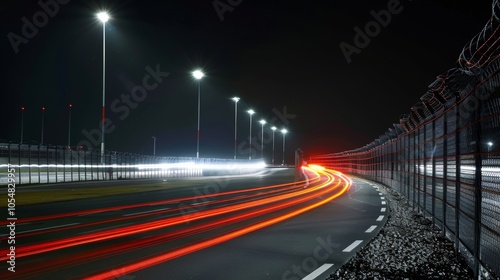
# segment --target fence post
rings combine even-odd
[[[80,167],[81,169],[80,158],[80,147],[76,147],[77,157],[78,174],[78,181],[81,181],[81,172]]]
[[[477,110],[475,114],[474,122],[477,123],[473,126],[475,130],[476,141],[474,157],[475,161],[475,169],[474,192],[474,200],[475,204],[474,215],[474,274],[475,279],[480,279],[481,240],[482,196],[482,153],[483,147],[482,143],[481,126],[481,112],[482,114],[481,105],[482,105],[480,99],[478,99],[479,105]]]
[[[49,183],[49,156],[50,158],[49,150],[48,146],[45,146],[46,156],[46,180],[47,182],[45,183]]]
[[[63,147],[62,152],[63,150],[62,154],[63,160],[63,182],[66,182],[66,147]]]
[[[31,174],[31,144],[28,144],[28,172],[29,179],[28,181],[30,185],[32,183]]]
[[[18,167],[19,165],[18,169],[19,179],[19,184],[22,184],[22,174],[21,169],[22,171],[21,166],[21,143],[19,143],[18,146]]]
[[[424,130],[422,145],[423,143],[423,154],[420,156],[423,156],[423,164],[424,168],[423,181],[423,209],[424,215],[426,211],[428,214],[427,208],[427,183],[428,179],[427,170],[428,157],[427,140],[427,124],[426,124],[424,125],[423,126],[423,132]]]
[[[55,149],[55,180],[57,184],[58,181],[58,154],[59,150],[58,152],[58,147],[56,144]]]
[[[41,183],[41,170],[40,153],[41,153],[40,150],[40,145],[38,145],[37,148],[37,161],[38,169],[37,167],[38,175],[38,183]]]
[[[455,161],[456,165],[455,174],[455,248],[456,252],[459,252],[460,234],[459,229],[459,222],[460,200],[460,186],[461,182],[460,178],[461,174],[460,149],[460,134],[459,127],[460,111],[458,107],[460,97],[457,91],[456,95],[455,106],[456,113],[455,128]]]
[[[436,154],[435,156],[436,151],[435,146],[436,148],[436,142],[435,121],[436,123],[435,117],[432,122],[432,177],[431,181],[432,187],[432,195],[431,193],[432,199],[432,211],[432,220],[434,226],[436,221],[435,216],[436,196]]]
[[[443,226],[442,237],[446,236],[447,224],[447,200],[448,178],[448,142],[447,138],[448,132],[448,115],[445,107],[443,117],[444,117],[443,124],[443,131],[444,129],[443,136],[443,218]]]

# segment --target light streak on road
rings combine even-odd
[[[143,269],[191,253],[213,246],[259,229],[284,221],[325,204],[331,201],[341,195],[349,189],[351,185],[351,180],[341,174],[342,173],[332,171],[332,173],[322,172],[324,175],[328,176],[328,180],[324,183],[318,186],[318,188],[322,188],[332,184],[334,180],[334,174],[340,177],[343,181],[343,186],[339,192],[331,195],[323,200],[307,206],[298,209],[283,215],[248,226],[238,230],[210,239],[194,244],[157,256],[144,260],[119,268],[118,269],[125,274],[133,273],[135,271]],[[89,277],[84,279],[91,280],[106,279],[113,276],[114,270],[109,271]],[[314,170],[318,170],[320,168],[314,168]],[[334,186],[336,187],[341,183],[340,183]]]
[[[16,259],[21,260],[29,256],[31,260],[40,259],[39,263],[32,263],[30,270],[18,274],[29,276],[36,275],[37,271],[47,271],[46,261],[43,256],[47,253],[79,246],[75,253],[53,257],[50,261],[53,270],[82,265],[108,258],[128,252],[168,247],[157,252],[142,253],[140,259],[133,259],[125,263],[117,263],[118,268],[99,269],[89,270],[88,279],[108,279],[114,277],[117,269],[127,274],[210,247],[243,235],[284,221],[328,203],[346,192],[350,187],[352,182],[341,173],[316,166],[302,167],[311,175],[306,188],[306,180],[295,182],[222,192],[204,195],[178,198],[123,206],[109,207],[41,217],[34,217],[22,222],[50,220],[114,211],[137,211],[130,213],[116,212],[120,217],[99,220],[40,231],[26,232],[19,232],[20,237],[39,235],[38,239],[53,239],[24,244],[16,249]],[[54,239],[53,233],[57,231],[61,234],[71,229],[78,229],[79,235]],[[192,202],[203,198],[207,202],[192,212],[183,212],[184,208],[192,208]],[[103,228],[92,231],[85,232],[80,229],[86,227],[90,228],[111,223],[117,226]],[[91,251],[80,246],[94,244]],[[0,256],[0,261],[6,261],[6,256]],[[122,224],[126,219],[134,222]],[[173,241],[177,242],[175,246],[169,245]],[[163,208],[143,208],[157,206]]]

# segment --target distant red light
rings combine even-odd
[[[72,106],[72,104],[69,104],[70,109]]]
[[[25,109],[25,107],[21,107],[21,110],[24,111]]]
[[[42,107],[42,110],[45,111],[47,109],[44,107]]]

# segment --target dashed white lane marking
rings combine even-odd
[[[352,244],[345,248],[342,252],[350,252],[360,244],[362,243],[362,240],[357,240],[352,243]]]
[[[204,201],[202,202],[201,202],[194,203],[190,204],[195,206],[209,203],[209,201]]]
[[[381,201],[382,206],[383,205],[386,205],[386,201]]]
[[[332,266],[335,264],[332,264],[326,263],[321,266],[302,279],[303,280],[312,280],[319,276],[320,275]]]
[[[381,200],[385,200],[385,197],[381,197]]]
[[[377,226],[376,225],[372,225],[372,226],[368,228],[365,232],[366,233],[370,233],[375,229],[376,229]]]
[[[124,216],[129,216],[142,214],[155,212],[165,210],[171,209],[169,208],[161,208],[159,209],[152,210],[148,211],[138,212],[127,214],[122,215]]]
[[[382,196],[383,194],[379,192],[379,195]]]
[[[386,208],[384,206],[382,209],[381,207],[381,212],[386,212]]]
[[[382,221],[384,217],[384,215],[380,215],[376,220],[377,221]]]

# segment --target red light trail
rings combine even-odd
[[[140,254],[141,258],[128,260],[127,263],[116,264],[119,268],[95,268],[95,272],[89,272],[88,279],[111,279],[116,277],[116,269],[126,274],[153,266],[221,243],[286,220],[316,208],[335,199],[347,191],[351,185],[351,181],[341,173],[316,166],[304,167],[310,178],[304,181],[223,192],[202,196],[196,196],[165,200],[156,202],[89,210],[63,214],[32,218],[38,221],[66,217],[143,207],[159,206],[167,204],[178,203],[177,207],[119,217],[112,219],[28,233],[18,236],[41,236],[56,232],[63,233],[67,230],[119,222],[127,220],[135,222],[113,228],[102,229],[74,236],[17,246],[16,259],[20,260],[27,257],[42,261],[33,263],[29,271],[20,271],[15,273],[26,277],[49,271],[83,265],[128,252],[167,247],[154,253]],[[202,209],[186,213],[182,209],[191,206],[183,204],[189,201],[194,201],[201,198],[212,198],[205,203]],[[54,257],[50,261],[51,267],[47,269],[45,254],[75,247],[81,248],[76,252]],[[80,246],[92,244],[93,249],[89,250]],[[145,217],[157,219],[150,221],[144,221]],[[5,255],[0,257],[2,261],[6,260]]]

